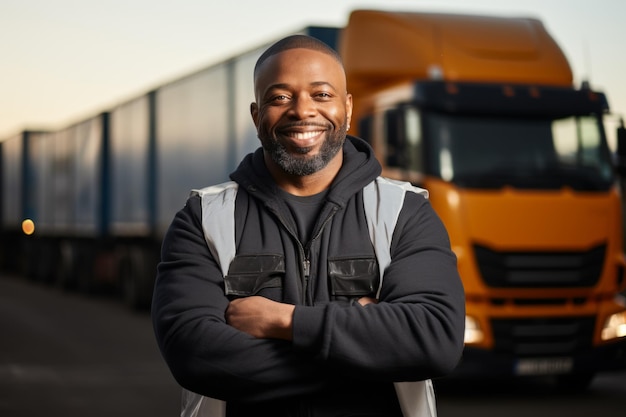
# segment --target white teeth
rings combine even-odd
[[[291,132],[289,136],[295,139],[300,140],[304,140],[312,138],[318,135],[319,135],[320,131],[309,131],[305,132]]]

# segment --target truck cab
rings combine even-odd
[[[354,133],[370,142],[383,166],[384,176],[409,181],[430,191],[430,201],[447,228],[466,292],[466,348],[455,376],[555,376],[560,386],[584,389],[596,373],[626,367],[626,302],[620,293],[626,287],[620,192],[603,121],[610,108],[605,95],[586,86],[574,89],[571,70],[562,52],[538,20],[529,18],[501,18],[481,16],[355,11],[342,34],[341,45],[350,91],[355,98]]]

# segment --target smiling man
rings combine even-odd
[[[431,387],[423,381],[449,373],[458,362],[463,346],[464,318],[464,295],[446,230],[427,200],[425,190],[380,178],[381,168],[367,142],[347,135],[353,106],[341,60],[335,51],[314,38],[295,34],[276,43],[260,57],[254,70],[255,102],[251,104],[251,113],[262,147],[245,158],[231,177],[231,182],[195,191],[175,218],[164,240],[154,295],[152,314],[157,342],[173,375],[184,389],[182,416],[414,416],[434,416]]]

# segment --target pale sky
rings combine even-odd
[[[626,118],[626,0],[438,0],[434,1],[402,0],[357,1],[347,0],[226,0],[0,0],[0,141],[26,128],[58,128],[81,120],[145,92],[152,88],[310,25],[344,26],[351,10],[359,8],[537,17],[560,45],[571,64],[577,86],[583,78],[590,80],[592,87],[606,92],[613,112]]]

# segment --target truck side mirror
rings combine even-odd
[[[617,129],[617,154],[616,169],[619,175],[626,178],[626,128],[624,125],[624,120],[620,118],[620,124]]]

